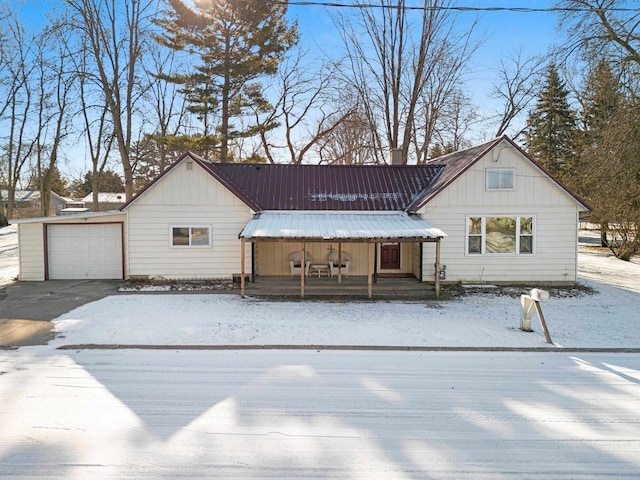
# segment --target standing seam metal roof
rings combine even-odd
[[[365,240],[406,239],[427,241],[447,236],[444,232],[420,217],[412,217],[404,212],[326,212],[322,211],[308,212],[294,212],[269,211],[258,214],[254,219],[250,220],[238,236],[250,240],[266,240],[281,239],[292,240],[301,239],[321,241],[344,240],[360,241]]]
[[[312,211],[316,210],[367,211],[403,211],[412,203],[418,200],[421,195],[437,178],[444,167],[431,165],[417,166],[344,166],[258,164],[204,163],[210,171],[240,197],[260,210],[301,210]]]

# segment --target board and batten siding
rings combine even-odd
[[[302,250],[302,242],[255,242],[256,274],[264,276],[277,276],[290,275],[289,255],[293,252]],[[349,276],[368,276],[368,243],[342,243],[342,250],[350,253]],[[329,253],[333,250],[337,251],[338,243],[320,242],[308,242],[305,247],[310,256],[312,264],[328,263]],[[413,243],[401,243],[401,269],[389,271],[396,273],[414,273]],[[379,245],[378,250],[377,258],[378,262],[377,271],[382,272],[388,272],[380,269]]]
[[[171,279],[229,279],[241,269],[241,242],[237,236],[252,216],[251,209],[195,162],[185,158],[125,210],[128,212],[127,277],[159,277]],[[170,242],[170,226],[211,226],[211,247],[194,248],[184,247],[171,247]],[[245,254],[246,272],[251,272],[251,249],[247,248]],[[186,167],[190,161],[191,168]]]
[[[81,218],[76,218],[64,216],[60,216],[50,217],[45,220],[18,224],[19,262],[19,277],[20,281],[45,281],[45,230],[44,225],[69,224],[108,223],[124,223],[124,234],[126,239],[126,215],[123,213],[116,213],[113,215],[109,215],[97,217]]]
[[[421,209],[420,213],[433,224],[448,234],[441,244],[441,264],[446,265],[446,281],[478,283],[530,283],[569,284],[575,282],[577,269],[577,230],[579,207],[572,197],[563,191],[550,179],[536,168],[516,150],[499,144]],[[472,216],[535,216],[534,255],[498,254],[466,255],[466,239],[467,217]],[[487,168],[513,168],[515,172],[515,189],[507,191],[486,191],[485,172]],[[425,244],[423,250],[423,280],[432,280],[434,273],[433,261],[435,249],[434,244]]]

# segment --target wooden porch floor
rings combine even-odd
[[[366,276],[351,276],[343,279],[339,285],[337,277],[317,277],[313,276],[305,278],[305,298],[312,299],[327,298],[368,300],[368,285]],[[387,278],[379,277],[373,285],[373,300],[391,300],[395,299],[410,300],[419,300],[432,299],[436,296],[433,284],[419,282],[416,278]],[[256,276],[256,283],[246,282],[246,295],[260,297],[300,298],[300,278],[287,276]]]

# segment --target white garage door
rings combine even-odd
[[[49,279],[122,279],[122,241],[121,224],[75,224],[73,225],[48,225],[48,253]]]

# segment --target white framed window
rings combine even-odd
[[[488,168],[486,171],[486,190],[515,190],[515,169],[511,168]]]
[[[211,247],[211,226],[205,225],[171,225],[169,228],[169,239],[171,247],[180,247],[203,248]]]
[[[468,216],[466,234],[466,255],[489,255],[496,254],[519,255],[533,255],[535,246],[535,217],[530,215],[514,216],[494,216]]]

